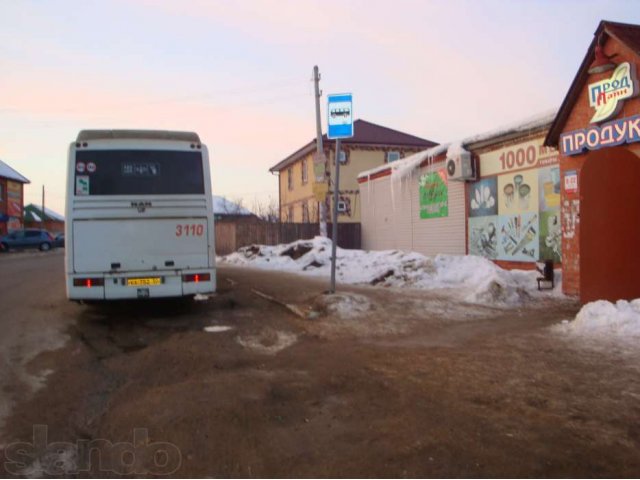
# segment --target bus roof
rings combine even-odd
[[[77,141],[99,140],[112,139],[137,139],[160,140],[171,140],[191,142],[196,143],[200,143],[200,139],[197,133],[193,132],[156,130],[81,130],[77,137]]]

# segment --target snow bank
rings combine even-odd
[[[549,293],[538,293],[536,280],[538,273],[534,271],[504,270],[485,258],[474,256],[438,255],[430,258],[414,252],[405,252],[396,250],[380,251],[346,250],[337,248],[336,281],[348,284],[365,284],[392,287],[406,287],[420,289],[441,289],[463,301],[474,303],[516,305],[531,296],[548,296]],[[289,244],[273,246],[255,245],[241,248],[237,252],[218,259],[222,263],[329,277],[331,264],[331,241],[323,237],[316,237],[311,240],[300,240]],[[561,296],[559,281],[553,294]]]
[[[601,300],[584,305],[573,321],[563,323],[554,327],[555,330],[577,337],[589,338],[593,340],[610,341],[618,342],[628,340],[636,344],[640,337],[640,298],[632,301],[619,300],[615,304],[607,301]]]

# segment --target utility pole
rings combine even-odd
[[[321,119],[320,104],[320,98],[322,93],[319,87],[320,75],[317,64],[314,68],[315,100],[316,126],[317,133],[316,144],[317,148],[316,155],[319,162],[324,156]],[[319,219],[320,235],[327,238],[327,218],[326,197],[319,201]]]
[[[44,229],[45,227],[45,187],[46,186],[42,185],[42,211],[41,224],[41,228]]]

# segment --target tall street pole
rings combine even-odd
[[[316,143],[317,149],[316,154],[319,159],[324,155],[322,132],[320,105],[320,98],[322,94],[319,88],[320,75],[318,66],[314,66],[315,101],[316,125],[317,134]],[[324,237],[328,237],[327,230],[327,218],[326,198],[325,198],[319,202],[319,219],[320,235]]]
[[[331,276],[330,293],[334,294],[336,289],[335,286],[336,284],[335,279],[337,258],[338,224],[338,208],[339,196],[340,174],[340,138],[336,139],[335,164],[335,179],[333,187],[334,191],[332,229],[332,235],[333,239],[332,244],[332,253]]]

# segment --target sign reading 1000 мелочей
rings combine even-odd
[[[334,94],[328,95],[328,139],[349,138],[353,136],[352,94]]]

